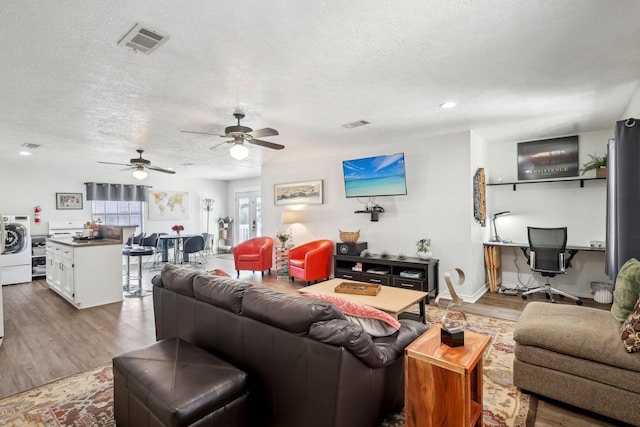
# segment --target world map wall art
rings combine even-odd
[[[149,220],[157,221],[166,220],[184,220],[188,219],[188,192],[162,191],[155,191],[149,190],[149,200],[148,204]]]

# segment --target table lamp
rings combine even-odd
[[[493,214],[493,215],[492,219],[494,231],[494,237],[490,240],[493,242],[502,242],[503,240],[499,237],[496,226],[496,218],[500,216],[507,215],[511,213],[510,211],[503,211]]]
[[[281,223],[289,225],[289,237],[290,235],[289,241],[291,245],[293,245],[292,224],[301,223],[303,218],[302,211],[286,210],[282,212],[281,219]]]

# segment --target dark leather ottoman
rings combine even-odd
[[[116,424],[121,427],[168,426],[209,426],[213,425],[226,426],[244,426],[247,395],[247,374],[200,348],[178,338],[169,338],[114,358],[113,362],[114,384],[114,413]]]

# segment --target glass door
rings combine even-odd
[[[251,238],[262,235],[261,199],[261,195],[259,191],[253,191],[251,192],[241,192],[236,194],[236,216],[238,219],[237,223],[238,243],[242,242]]]

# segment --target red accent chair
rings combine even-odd
[[[264,271],[268,269],[269,275],[273,262],[273,239],[270,237],[256,237],[247,240],[236,245],[233,249],[235,268],[239,277],[240,270],[260,271],[263,277]]]
[[[289,250],[289,275],[292,282],[296,278],[306,281],[308,285],[313,281],[321,279],[329,279],[331,272],[331,263],[334,244],[332,240],[316,240],[294,247]]]

